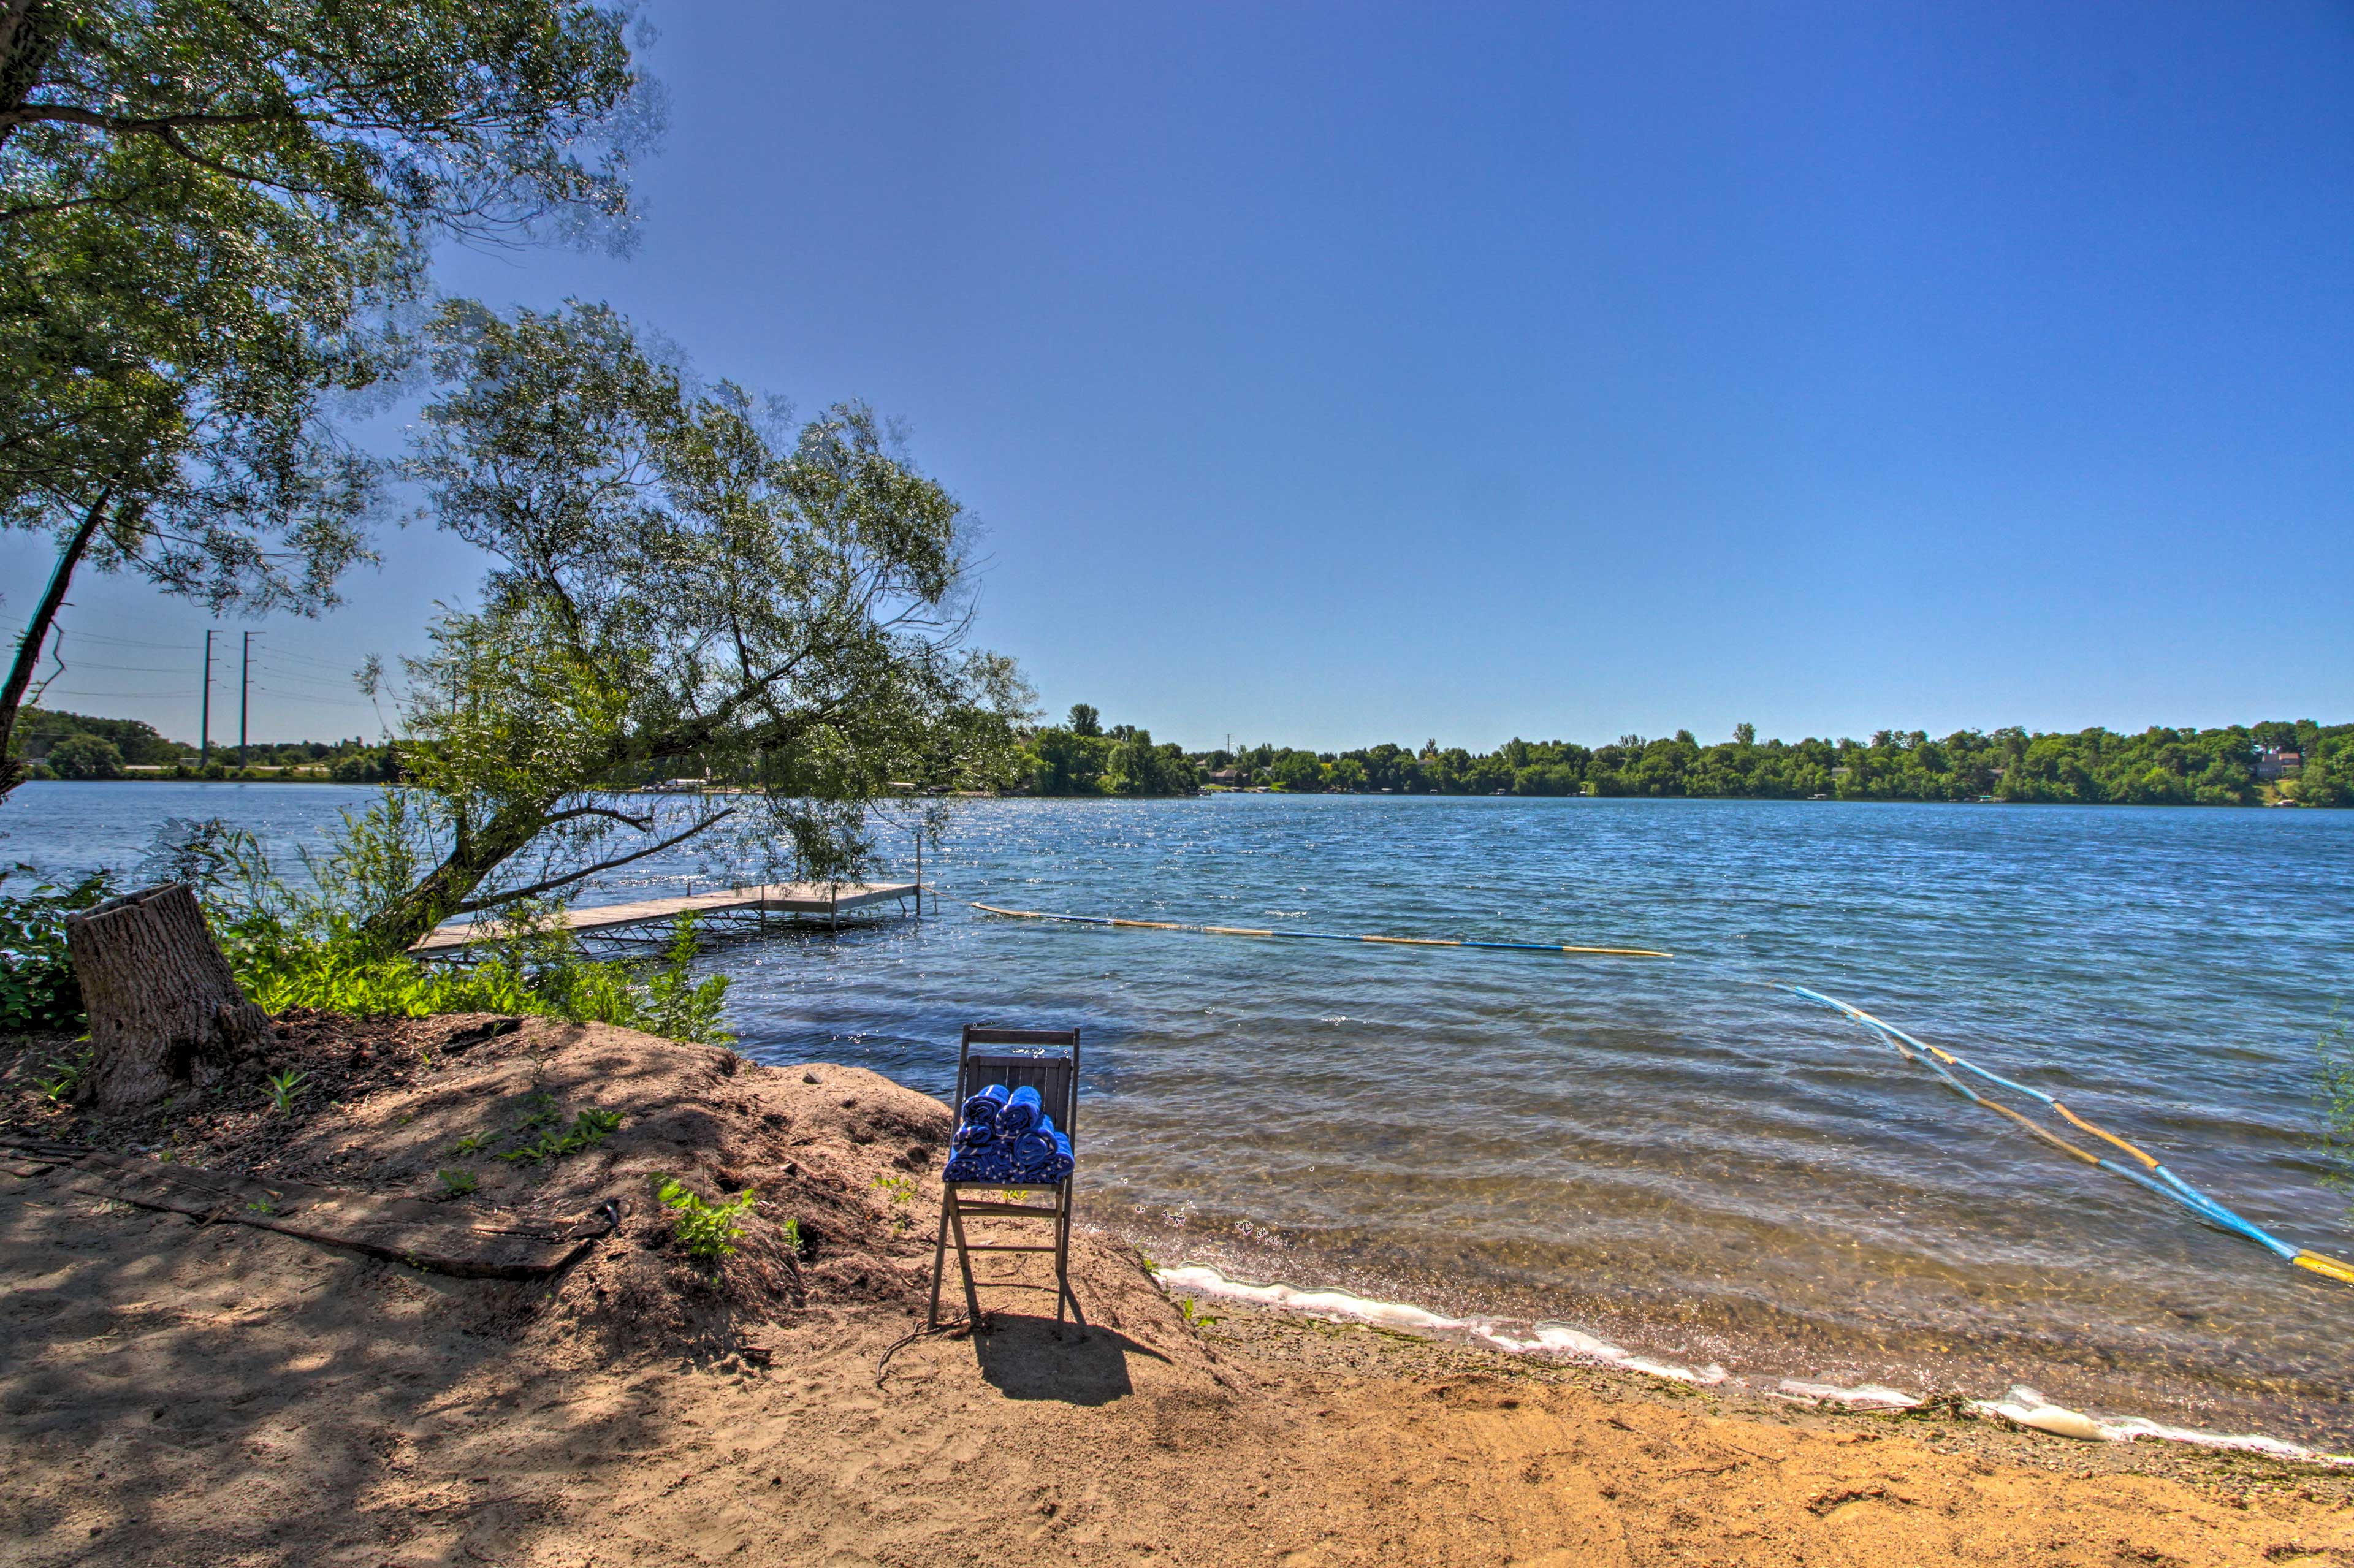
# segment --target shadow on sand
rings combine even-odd
[[[1121,1334],[1103,1327],[1057,1322],[1046,1317],[993,1313],[989,1329],[972,1337],[981,1377],[1010,1399],[1055,1401],[1080,1406],[1101,1406],[1134,1393],[1127,1361],[1135,1354],[1167,1364],[1169,1358]]]

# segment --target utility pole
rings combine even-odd
[[[200,768],[209,763],[209,702],[211,686],[212,648],[215,632],[208,629],[206,633],[204,662],[204,682],[200,713]]]
[[[239,760],[241,771],[247,765],[247,745],[249,691],[250,645],[253,633],[247,631],[242,634],[240,683]]]

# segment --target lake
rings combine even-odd
[[[2354,992],[2354,812],[1698,801],[1239,796],[1160,802],[970,801],[925,871],[942,894],[937,919],[726,944],[706,960],[734,976],[729,1021],[755,1058],[840,1060],[945,1096],[962,1022],[1082,1028],[1081,1213],[1169,1262],[1206,1261],[1236,1277],[1342,1287],[1449,1313],[1560,1321],[1623,1346],[1771,1386],[1781,1377],[1997,1396],[2016,1382],[2082,1409],[2339,1446],[2354,1440],[2354,1290],[2294,1268],[1967,1102],[1837,1015],[1757,982],[1791,981],[1825,991],[2062,1099],[2285,1240],[2344,1257],[2354,1250],[2347,1198],[2322,1186],[2312,1079],[2317,1038]],[[0,857],[54,871],[132,863],[164,817],[227,816],[281,845],[317,839],[369,790],[323,786],[31,783],[0,810]],[[1667,948],[1669,961],[1246,939],[1046,925],[977,916],[964,902],[1187,922]],[[594,897],[645,896],[695,874],[685,862],[633,865]]]

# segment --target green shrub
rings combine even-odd
[[[80,1030],[85,1022],[79,985],[73,976],[64,929],[65,916],[113,895],[111,878],[102,873],[65,887],[43,884],[18,896],[0,896],[0,1033]],[[14,874],[33,874],[32,868],[19,863],[12,871],[0,871],[0,885]]]
[[[683,918],[660,959],[592,960],[557,920],[559,905],[524,906],[504,914],[505,937],[477,950],[475,961],[424,963],[408,954],[381,954],[358,938],[365,913],[409,884],[419,870],[406,853],[401,797],[394,793],[370,812],[346,815],[343,833],[327,855],[305,855],[300,883],[279,875],[257,838],[221,821],[167,821],[136,873],[141,882],[186,881],[195,889],[237,978],[249,998],[271,1014],[302,1006],[366,1016],[410,1016],[472,1012],[536,1015],[610,1023],[674,1039],[726,1044],[735,1038],[721,1024],[728,976],[695,977],[695,923]],[[64,938],[64,916],[113,895],[115,879],[102,872],[68,887],[42,885],[22,896],[0,898],[0,1033],[80,1028],[84,1017]]]
[[[756,1190],[748,1187],[734,1197],[715,1203],[702,1198],[673,1176],[658,1179],[657,1197],[663,1205],[676,1212],[672,1229],[691,1258],[716,1266],[733,1255],[744,1230],[738,1221],[756,1205]]]

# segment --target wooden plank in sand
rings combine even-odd
[[[672,919],[684,914],[760,912],[830,916],[859,907],[908,896],[917,892],[917,884],[840,884],[797,883],[732,887],[711,892],[566,910],[559,924],[573,932],[583,933]],[[440,927],[413,946],[410,951],[421,954],[451,951],[508,935],[506,924],[495,920]]]
[[[233,1222],[463,1277],[539,1278],[567,1266],[619,1223],[613,1206],[578,1217],[525,1214],[468,1208],[296,1182],[260,1180],[153,1160],[92,1153],[77,1162],[71,1187],[80,1192],[215,1222]]]

